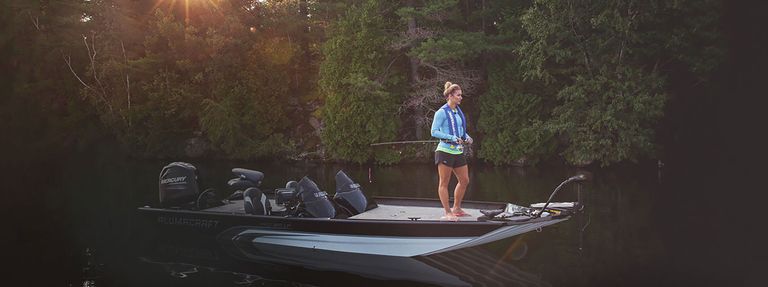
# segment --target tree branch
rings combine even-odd
[[[92,73],[95,81],[102,93],[97,93],[102,99],[111,113],[113,113],[114,109],[111,103],[107,100],[106,95],[107,94],[105,89],[98,77],[98,72],[95,67],[96,57],[97,52],[95,48],[95,34],[92,34],[91,46],[89,46],[87,40],[87,36],[82,35],[84,43],[88,53],[92,69]]]
[[[36,30],[40,31],[41,30],[39,24],[39,18],[37,17],[32,16],[31,12],[28,12],[29,17],[36,29]]]
[[[127,120],[129,128],[131,125],[131,117],[130,119],[131,103],[130,82],[129,75],[126,71],[125,74],[126,88],[127,98],[127,102],[128,116]],[[128,69],[128,62],[126,52],[124,45],[124,42],[121,40],[120,42],[126,68],[124,69]]]
[[[85,88],[93,90],[92,89],[94,88],[91,87],[82,80],[74,70],[71,65],[71,57],[67,55],[63,55],[62,53],[62,56],[64,60],[71,72],[75,77]]]

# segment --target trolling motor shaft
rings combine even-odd
[[[536,218],[540,217],[547,207],[551,202],[554,197],[562,187],[572,182],[580,182],[588,180],[588,176],[582,173],[569,178],[556,187],[556,188],[550,196],[539,212],[532,217]],[[580,206],[581,202],[581,193],[579,189],[579,196],[578,200]]]

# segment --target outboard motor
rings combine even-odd
[[[197,169],[191,164],[183,162],[174,162],[167,165],[161,170],[159,178],[159,201],[161,206],[165,207],[186,205],[196,200],[199,191],[197,182],[198,178],[197,173]]]
[[[263,215],[270,215],[271,211],[271,206],[266,196],[262,191],[255,187],[252,187],[245,190],[244,195],[244,206],[246,214]]]
[[[328,198],[326,192],[320,190],[316,184],[306,176],[298,182],[298,197],[301,202],[305,215],[318,218],[333,218],[336,216],[336,212],[332,202]]]
[[[351,216],[361,213],[367,210],[368,202],[361,189],[359,184],[356,183],[341,170],[335,175],[336,187],[336,193],[332,199],[347,212]]]

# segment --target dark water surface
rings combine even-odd
[[[710,235],[723,224],[715,213],[710,215],[685,193],[674,192],[680,185],[668,185],[667,170],[660,170],[653,165],[639,165],[606,170],[592,169],[594,180],[585,186],[587,210],[584,215],[541,230],[482,246],[418,260],[433,267],[435,272],[407,280],[358,272],[322,271],[322,266],[291,267],[260,262],[245,262],[230,257],[214,243],[174,237],[146,240],[147,231],[137,216],[136,207],[156,203],[158,172],[168,161],[95,158],[88,160],[73,155],[73,159],[59,160],[45,167],[24,168],[6,173],[15,177],[4,213],[11,222],[11,232],[3,236],[6,263],[10,264],[0,279],[24,286],[418,286],[440,283],[443,277],[478,286],[738,286],[745,284],[737,257],[729,248],[735,248],[726,235]],[[202,186],[223,190],[233,167],[257,169],[267,174],[263,187],[280,188],[288,181],[309,175],[325,190],[333,190],[333,175],[341,168],[361,184],[365,194],[412,197],[436,197],[437,175],[433,165],[404,165],[385,167],[361,165],[316,164],[238,163],[220,162],[191,162],[199,168]],[[545,201],[556,185],[577,171],[569,168],[516,168],[472,165],[471,182],[466,198],[472,200],[512,202],[523,204]],[[556,201],[571,201],[577,199],[574,191],[567,188]]]

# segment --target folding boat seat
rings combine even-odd
[[[233,167],[232,172],[237,175],[241,178],[250,181],[255,184],[256,187],[260,186],[264,177],[263,173],[258,171],[241,168],[234,168]]]

